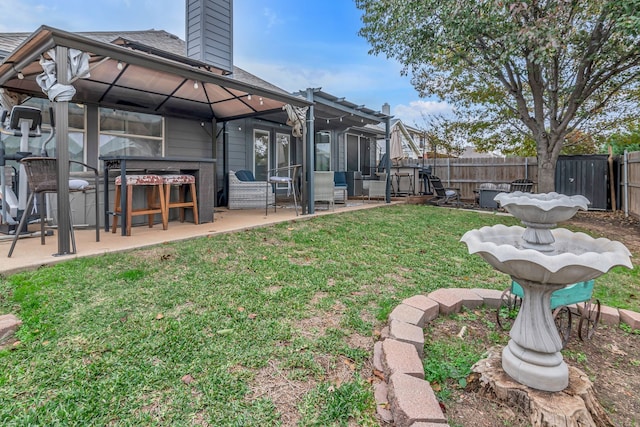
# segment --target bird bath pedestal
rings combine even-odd
[[[536,389],[548,391],[560,391],[567,387],[569,375],[567,367],[560,352],[562,348],[562,342],[554,322],[550,305],[551,294],[566,285],[557,285],[543,284],[518,278],[514,278],[524,291],[524,296],[520,310],[510,332],[511,339],[502,352],[502,367],[507,374],[517,381]]]

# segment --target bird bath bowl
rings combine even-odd
[[[496,269],[509,275],[522,286],[524,293],[522,306],[510,332],[511,339],[502,352],[502,366],[505,372],[516,381],[532,388],[551,392],[560,391],[567,387],[569,372],[561,354],[562,342],[554,323],[550,306],[551,293],[573,283],[595,279],[617,265],[633,268],[630,259],[631,254],[623,244],[603,238],[595,239],[583,233],[574,233],[565,229],[544,229],[550,236],[550,243],[544,244],[544,250],[536,249],[522,237],[527,232],[523,227],[496,225],[468,231],[460,240],[468,245],[469,253],[476,253]],[[568,219],[583,205],[569,201],[569,207],[562,208],[554,201],[550,203],[543,197],[539,197],[537,202],[528,201],[524,208],[508,200],[511,209],[526,220],[524,225],[544,223],[549,224]],[[517,203],[522,203],[526,197],[522,193],[513,197]],[[555,205],[552,209],[544,209],[548,205]]]
[[[494,198],[501,206],[515,217],[521,220],[527,227],[522,236],[524,247],[541,251],[552,251],[554,239],[550,229],[556,227],[557,223],[571,219],[580,209],[586,210],[590,201],[581,195],[569,196],[553,192],[534,194],[517,191],[510,193],[500,193]]]

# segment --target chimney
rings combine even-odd
[[[390,106],[389,104],[385,102],[382,106],[382,113],[388,116],[390,116]]]
[[[188,57],[214,66],[223,70],[228,74],[233,72],[233,0],[186,0],[186,53]]]

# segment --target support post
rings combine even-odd
[[[307,213],[311,214],[315,214],[315,205],[314,201],[315,197],[314,191],[313,172],[315,170],[314,143],[315,132],[314,125],[314,88],[307,88],[307,99],[311,104],[308,110],[307,139],[306,144],[303,144],[304,148],[303,153],[304,160],[303,165],[303,185],[306,191],[307,198],[306,201]],[[303,214],[305,214],[304,209],[305,205],[303,202]]]
[[[391,199],[391,191],[390,186],[391,180],[390,167],[391,169],[390,148],[390,116],[387,116],[385,120],[385,141],[386,157],[386,161],[384,166],[386,174],[387,180],[386,184],[385,199],[386,203],[390,203]]]
[[[71,231],[69,199],[69,160],[68,137],[68,101],[54,101],[54,107],[56,130],[56,151],[58,172],[57,176],[58,242],[58,251],[57,255],[66,255],[71,253],[71,248],[70,241]],[[63,84],[69,84],[68,77],[68,48],[63,46],[56,46],[56,71],[58,83]]]

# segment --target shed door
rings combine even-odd
[[[588,206],[590,210],[608,210],[608,169],[607,156],[593,155],[595,156],[560,156],[556,168],[555,191],[562,194],[570,195],[583,195],[592,203]]]

